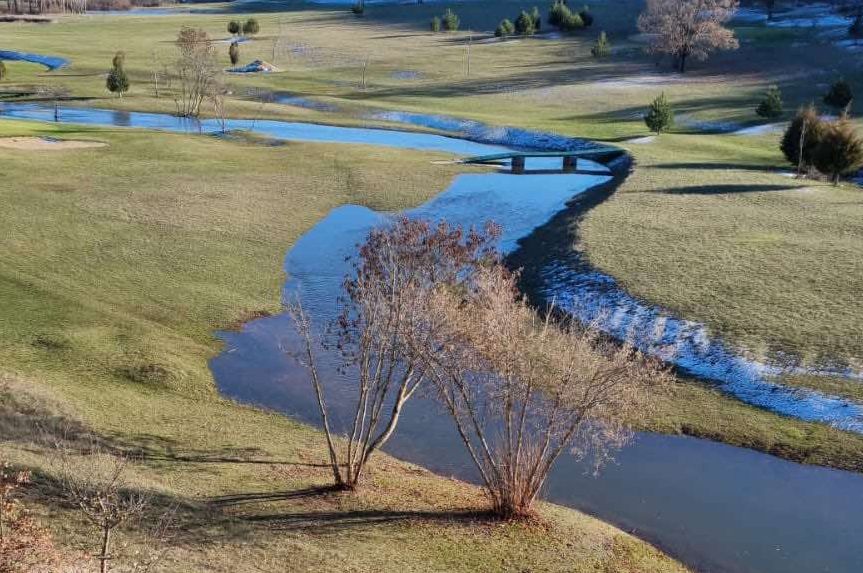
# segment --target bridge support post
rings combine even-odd
[[[513,174],[523,174],[525,170],[525,158],[521,156],[514,156],[511,160],[511,170]]]
[[[563,172],[567,173],[571,173],[576,171],[577,167],[577,156],[563,156],[563,163],[562,168]]]

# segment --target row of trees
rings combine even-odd
[[[587,4],[579,11],[572,11],[569,7],[566,0],[555,0],[550,10],[548,19],[549,24],[557,28],[562,31],[574,31],[586,27],[593,26],[594,18]]]
[[[505,268],[494,245],[499,232],[492,224],[481,232],[404,218],[387,227],[372,231],[359,251],[352,274],[346,279],[341,314],[331,326],[316,325],[298,300],[290,308],[305,345],[295,356],[308,367],[323,425],[334,483],[345,490],[359,487],[373,454],[388,442],[403,415],[405,403],[420,393],[436,398],[452,418],[466,450],[476,466],[495,513],[508,518],[528,516],[556,460],[567,450],[582,455],[593,453],[598,463],[629,436],[628,423],[644,414],[652,391],[667,380],[664,370],[629,347],[613,345],[589,329],[551,318],[541,319],[516,290],[516,276]],[[325,382],[321,379],[318,364],[321,348],[337,349],[356,396],[343,441],[331,425]]]
[[[251,18],[243,22],[236,20],[230,21],[227,26],[227,31],[233,36],[245,35],[248,36],[254,36],[260,32],[260,24],[255,18]]]

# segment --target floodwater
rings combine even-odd
[[[792,573],[863,571],[863,546],[859,542],[863,527],[863,475],[796,464],[751,451],[697,439],[644,434],[618,455],[618,464],[607,467],[598,480],[587,473],[588,467],[570,458],[561,459],[548,484],[547,497],[556,502],[585,510],[652,541],[690,565],[706,571]],[[491,216],[505,228],[501,247],[510,252],[518,248],[518,242],[565,207],[570,198],[608,179],[601,166],[585,162],[592,173],[510,175],[505,173],[473,174],[458,176],[447,190],[408,214],[449,220],[455,223],[480,224]],[[307,376],[288,355],[297,342],[288,317],[280,315],[250,322],[240,332],[220,333],[226,349],[210,363],[220,391],[238,400],[269,407],[315,424],[318,418]],[[335,313],[335,297],[347,268],[346,260],[371,227],[384,221],[387,216],[359,206],[338,207],[299,239],[287,255],[285,295],[299,291],[311,316],[324,321]],[[300,141],[357,143],[470,155],[500,152],[504,147],[437,135],[271,121],[229,120],[227,129],[249,129],[270,137]],[[447,417],[430,401],[422,397],[410,402],[404,419],[387,451],[436,471],[468,479],[476,478]],[[216,120],[188,121],[168,115],[79,108],[59,108],[59,121],[66,123],[150,128],[170,131],[216,133],[222,128]],[[323,358],[335,426],[344,425],[351,406],[351,385],[336,374],[333,358]],[[53,121],[54,109],[31,104],[1,104],[0,117]],[[528,161],[528,169],[546,170],[554,166],[549,160]],[[568,282],[559,278],[548,283],[553,290]],[[606,281],[604,290],[614,286]]]

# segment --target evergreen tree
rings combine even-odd
[[[253,36],[260,32],[260,26],[257,20],[252,17],[243,24],[242,30],[243,34]]]
[[[650,130],[656,133],[660,133],[669,130],[674,124],[674,115],[671,106],[663,92],[651,103],[648,111],[644,118],[645,123]]]
[[[763,99],[758,105],[755,112],[761,117],[769,119],[774,119],[780,117],[783,112],[783,106],[780,89],[776,86],[771,86],[767,91]]]
[[[441,28],[441,21],[440,17],[436,16],[434,16],[431,21],[430,27],[432,32],[436,33],[440,32]]]
[[[582,20],[585,27],[589,27],[593,25],[594,19],[593,15],[590,11],[589,6],[585,5],[582,9],[578,14]]]
[[[513,23],[508,19],[504,19],[498,26],[495,32],[495,36],[500,37],[504,37],[512,35],[515,31],[515,27]]]
[[[443,20],[443,26],[444,30],[451,32],[458,31],[460,24],[460,19],[452,10],[448,8],[444,13],[442,20]]]
[[[829,90],[823,98],[825,104],[838,110],[846,110],[850,105],[853,99],[853,93],[850,84],[842,78],[834,82]]]
[[[240,57],[240,51],[238,42],[232,42],[229,47],[229,55],[230,61],[232,65],[237,65],[239,61]]]
[[[122,94],[128,91],[130,86],[128,77],[124,69],[125,54],[121,51],[116,53],[112,60],[112,68],[109,72],[106,79],[106,87],[110,92],[118,95],[118,97],[122,97]]]
[[[602,31],[598,37],[595,44],[591,49],[591,53],[594,57],[599,58],[605,57],[610,55],[611,44],[608,40],[606,32]]]
[[[529,36],[534,35],[536,31],[533,18],[528,12],[522,11],[515,22],[515,30],[518,35],[525,36]]]
[[[240,22],[236,20],[231,20],[227,26],[227,30],[230,34],[234,35],[238,35],[241,31],[242,27]]]

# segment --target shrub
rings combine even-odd
[[[822,101],[829,106],[841,110],[847,109],[850,105],[853,99],[853,93],[850,84],[841,78],[835,82],[824,96]]]
[[[799,173],[810,170],[813,163],[814,150],[818,143],[823,129],[823,123],[814,106],[810,105],[799,110],[786,129],[780,144],[780,149],[788,162],[797,167]]]
[[[837,121],[826,124],[822,129],[812,157],[813,163],[817,170],[830,176],[834,184],[838,183],[841,176],[855,172],[863,165],[863,142],[854,127],[848,119],[843,117]]]
[[[771,86],[767,91],[764,97],[757,107],[756,110],[757,115],[764,118],[773,119],[780,117],[783,112],[783,106],[780,89],[776,86]]]
[[[650,105],[648,112],[644,116],[645,123],[650,130],[656,133],[660,133],[669,129],[674,126],[674,113],[663,91]]]
[[[112,93],[114,93],[121,97],[123,93],[127,92],[129,88],[129,79],[123,67],[124,63],[125,55],[122,51],[116,53],[112,60],[112,68],[109,72],[106,79],[106,88]]]
[[[500,37],[504,37],[512,35],[515,31],[515,27],[513,23],[508,19],[504,19],[498,26],[495,31],[495,36]]]
[[[437,16],[436,16],[432,18],[430,26],[432,33],[436,33],[440,32],[441,28],[441,19]]]
[[[364,0],[357,0],[351,8],[352,13],[358,16],[364,15]]]
[[[589,7],[586,4],[578,14],[582,20],[585,27],[589,27],[593,25],[594,21],[594,18],[590,11]]]
[[[534,21],[531,15],[527,11],[522,11],[515,22],[515,30],[518,35],[525,36],[530,36],[535,34],[536,30]]]
[[[0,81],[6,79],[7,75],[7,69],[4,62],[0,59]]]
[[[260,26],[257,20],[252,17],[243,24],[242,30],[244,34],[249,35],[254,35],[260,32]]]
[[[442,18],[443,26],[444,30],[451,32],[458,31],[460,24],[460,18],[452,10],[448,8],[445,12]]]
[[[237,65],[240,59],[240,55],[239,44],[236,42],[232,42],[229,47],[229,55],[230,61],[232,65]]]
[[[591,53],[594,57],[599,58],[609,56],[611,47],[609,42],[605,31],[602,31],[599,35],[594,45],[591,49]]]
[[[240,22],[236,20],[231,20],[227,26],[227,30],[230,34],[235,35],[239,34],[241,32],[242,26]]]

